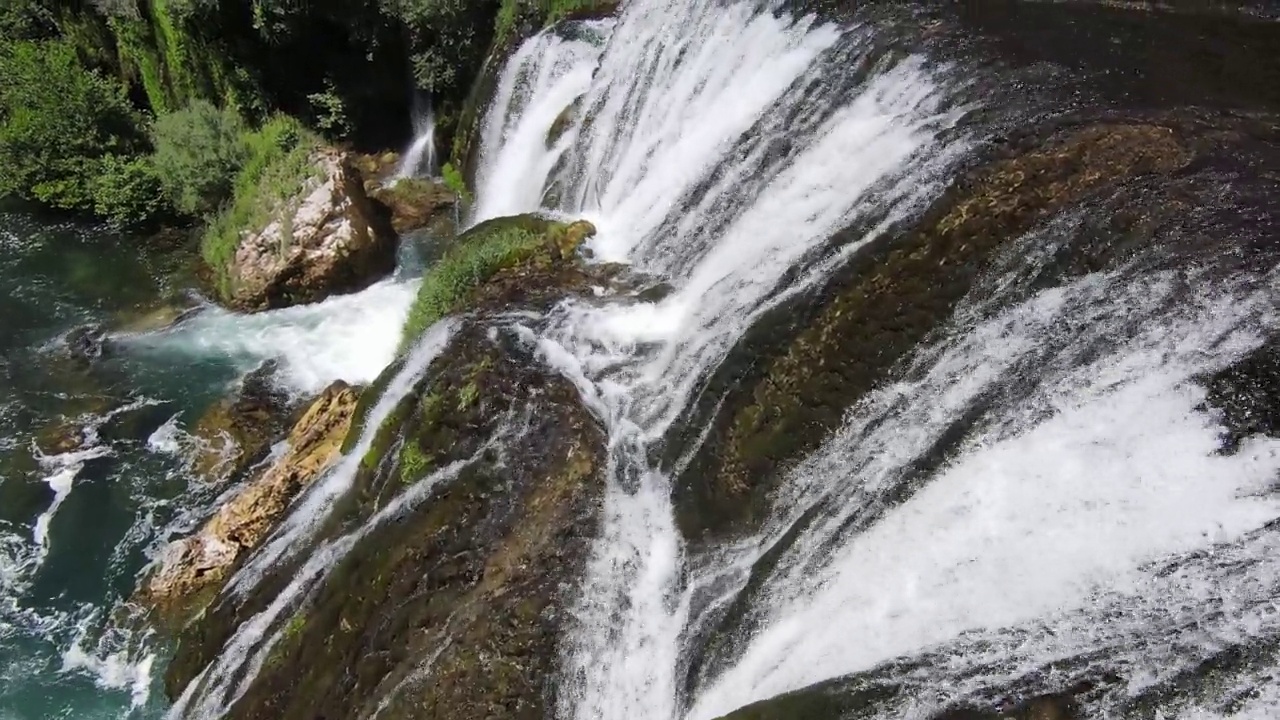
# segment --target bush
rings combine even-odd
[[[12,196],[39,201],[57,209],[92,210],[95,204],[94,187],[108,157],[131,157],[149,149],[142,119],[130,106],[120,85],[82,67],[73,47],[62,41],[18,41],[0,45],[0,196]]]
[[[149,158],[144,157],[124,158],[116,156],[104,158],[101,173],[93,185],[94,212],[116,227],[134,227],[147,224],[168,213],[170,206],[166,201],[160,180]]]
[[[446,187],[452,191],[460,198],[470,200],[471,195],[467,187],[462,173],[451,163],[446,162],[441,169],[442,179]]]
[[[234,179],[230,203],[210,221],[202,240],[202,254],[206,262],[215,272],[220,292],[225,296],[231,293],[228,271],[243,232],[266,225],[274,211],[299,192],[305,182],[314,175],[315,170],[310,161],[311,154],[320,146],[319,138],[301,126],[297,120],[284,116],[275,116],[257,131],[245,135],[246,160]]]
[[[155,155],[153,161],[156,173],[167,197],[177,211],[193,217],[211,214],[232,197],[234,178],[248,159],[250,152],[247,142],[248,131],[240,117],[232,110],[218,108],[203,100],[197,100],[184,109],[160,117],[156,122],[154,135]]]

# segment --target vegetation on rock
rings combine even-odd
[[[204,233],[201,246],[204,259],[215,274],[218,289],[225,297],[231,293],[230,267],[243,233],[265,225],[275,209],[298,193],[307,179],[314,177],[310,157],[320,146],[319,139],[307,131],[293,118],[278,116],[267,122],[261,129],[242,138],[244,160],[232,183],[230,201],[210,222]]]
[[[580,243],[594,234],[594,228],[582,221],[569,225],[548,220],[535,216],[518,216],[487,221],[464,233],[453,248],[425,275],[404,329],[402,347],[406,346],[439,320],[463,307],[473,292],[500,271],[527,263],[549,264],[553,259],[570,257]]]

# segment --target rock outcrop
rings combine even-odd
[[[195,535],[171,543],[164,552],[158,568],[143,585],[139,593],[140,601],[155,608],[163,624],[173,627],[179,626],[215,594],[236,564],[247,552],[257,546],[284,514],[292,500],[318,477],[334,460],[350,427],[359,396],[358,390],[339,381],[326,389],[307,409],[288,435],[288,450],[219,510]]]
[[[565,630],[599,518],[606,463],[605,435],[571,383],[536,358],[537,347],[508,323],[512,309],[530,310],[530,320],[567,295],[591,296],[591,287],[609,283],[617,268],[585,265],[574,250],[592,229],[585,223],[567,225],[526,216],[487,223],[460,240],[453,257],[431,273],[446,276],[477,267],[466,260],[502,248],[510,251],[449,295],[448,312],[462,318],[445,349],[377,429],[346,496],[323,525],[321,541],[355,537],[354,544],[302,603],[278,618],[279,642],[231,714],[236,718],[364,718],[377,707],[384,718],[441,717],[469,720],[499,716],[541,718],[554,712],[556,688],[550,683],[562,656]],[[283,566],[246,597],[223,596],[183,633],[165,682],[170,695],[179,695],[221,649],[235,627],[273,601],[295,571]],[[399,369],[394,365],[366,394],[371,399]],[[397,507],[392,520],[370,522],[390,507]]]
[[[192,433],[200,442],[192,468],[195,475],[207,482],[217,482],[236,475],[264,456],[274,441],[287,429],[291,409],[290,397],[275,385],[274,377],[279,365],[274,361],[267,361],[243,378],[234,392],[208,409],[195,424]]]
[[[272,211],[267,225],[244,232],[227,269],[223,301],[232,308],[244,311],[257,311],[319,301],[331,295],[359,291],[394,269],[397,239],[384,209],[367,196],[362,179],[347,153],[323,148],[312,155],[313,175],[305,180],[301,192]]]
[[[450,213],[458,201],[457,195],[442,183],[424,178],[387,179],[384,183],[365,183],[372,198],[386,206],[390,212],[392,226],[399,233],[409,233],[426,227],[444,213]]]

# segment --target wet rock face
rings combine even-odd
[[[229,268],[230,292],[223,300],[235,310],[256,311],[319,301],[331,295],[358,291],[389,273],[394,268],[397,239],[383,208],[368,198],[359,172],[345,153],[330,149],[318,152],[313,159],[314,173],[297,197],[275,212],[267,225],[243,235]]]
[[[202,443],[193,467],[195,474],[207,482],[218,482],[238,474],[264,456],[274,441],[280,438],[288,427],[289,415],[292,409],[289,396],[278,388],[273,379],[279,365],[274,361],[267,361],[243,378],[236,391],[207,410],[194,426],[193,433]]]
[[[604,436],[569,382],[545,370],[518,339],[504,330],[492,335],[488,323],[478,322],[460,330],[425,378],[382,425],[347,498],[327,524],[332,537],[365,525],[370,517],[412,491],[423,494],[362,539],[307,601],[280,620],[287,629],[263,670],[230,714],[233,718],[292,719],[367,717],[381,702],[385,718],[448,717],[455,718],[548,717],[554,705],[554,679],[575,590],[596,527],[603,486]],[[232,627],[271,601],[293,570],[281,569],[281,577],[238,608],[227,598],[185,634],[167,680],[170,694],[178,694],[220,647]]]
[[[592,296],[591,287],[607,283],[616,269],[587,266],[577,258],[577,247],[593,230],[588,223],[555,225],[531,218],[516,218],[484,229],[541,228],[529,242],[535,250],[501,265],[459,296],[455,312],[468,317],[424,376],[381,424],[348,492],[321,529],[322,538],[334,539],[369,525],[370,518],[401,502],[392,520],[379,524],[335,564],[323,582],[279,619],[282,635],[262,671],[230,713],[230,718],[362,718],[383,704],[382,718],[545,718],[554,711],[556,675],[577,586],[599,524],[606,437],[570,382],[548,369],[506,313],[525,309],[521,323],[537,329],[539,315],[568,294]],[[237,626],[272,602],[297,569],[284,566],[246,598],[222,597],[184,631],[165,681],[170,696],[177,696],[219,651]],[[394,365],[372,388],[356,411],[357,423],[365,423],[365,408],[397,370]]]
[[[677,516],[687,537],[701,539],[755,528],[768,512],[767,498],[785,463],[813,449],[841,420],[844,410],[888,375],[890,369],[948,317],[998,248],[1076,203],[1141,175],[1173,173],[1192,158],[1185,139],[1171,127],[1143,122],[1115,123],[1089,123],[1052,130],[1047,138],[1028,136],[1024,145],[1005,148],[1003,157],[959,180],[912,232],[883,238],[858,256],[832,283],[818,307],[801,314],[801,330],[781,343],[782,351],[762,367],[763,371],[729,397],[697,462],[678,479]]]
[[[423,178],[390,179],[384,183],[367,183],[367,188],[371,197],[388,208],[393,228],[399,233],[408,233],[428,226],[443,213],[451,212],[458,201],[456,194],[442,183]]]
[[[324,471],[339,454],[340,447],[350,427],[360,392],[340,381],[326,389],[306,410],[287,436],[288,450],[219,510],[195,535],[174,542],[165,550],[158,568],[141,587],[136,600],[155,609],[162,626],[179,627],[212,598],[240,559],[259,544],[282,517],[292,500]]]

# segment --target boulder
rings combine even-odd
[[[163,625],[179,626],[219,589],[238,559],[259,544],[301,491],[307,487],[333,462],[350,427],[360,392],[340,381],[325,390],[305,411],[288,435],[288,450],[219,510],[195,535],[171,543],[163,553],[158,568],[141,587],[138,600],[156,609]]]
[[[333,149],[320,149],[312,155],[313,174],[303,182],[301,191],[270,213],[267,225],[244,232],[226,270],[227,280],[222,289],[222,300],[233,309],[250,312],[319,301],[329,296],[361,290],[394,270],[397,239],[384,209],[366,195],[363,180],[347,154]]]
[[[291,399],[275,385],[274,378],[279,366],[275,361],[267,361],[243,378],[235,392],[211,406],[197,422],[192,433],[201,443],[192,467],[196,476],[208,482],[216,482],[227,479],[243,471],[264,455],[271,445],[287,428]]]
[[[451,211],[458,199],[456,194],[442,183],[422,178],[399,178],[381,184],[374,182],[365,183],[371,196],[389,210],[393,227],[397,233],[408,233],[426,227],[443,212]]]

